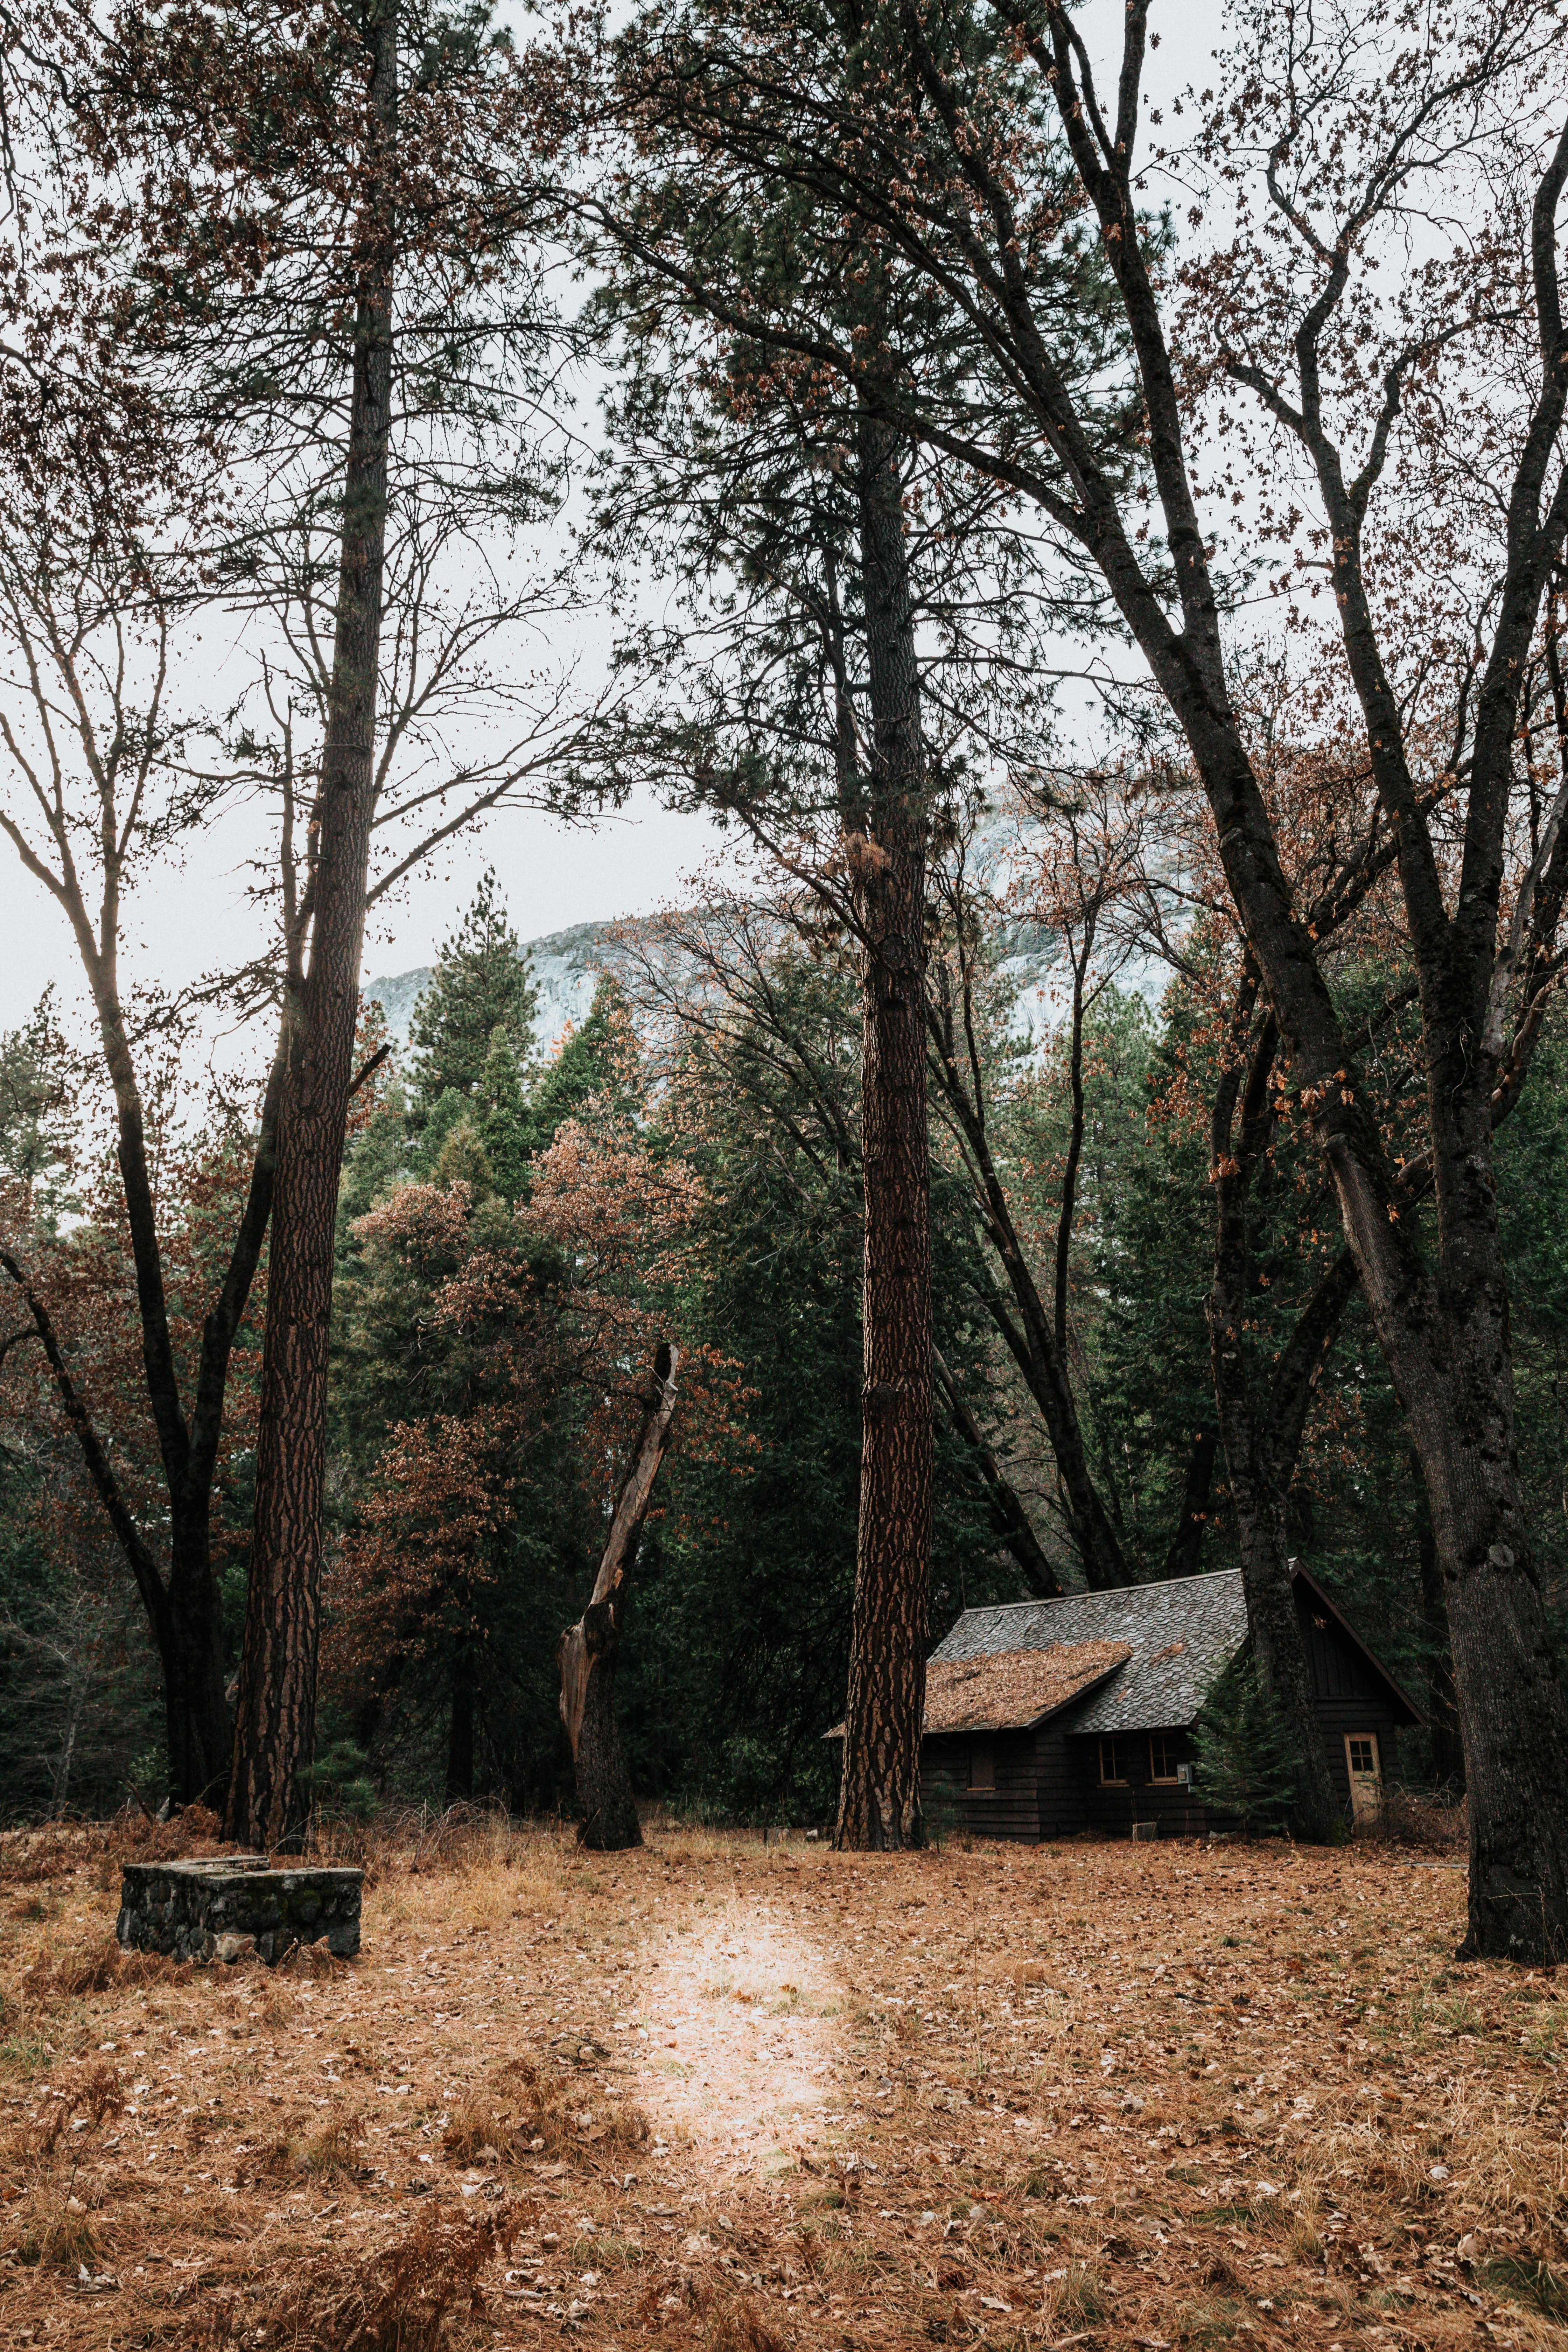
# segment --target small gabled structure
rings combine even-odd
[[[1194,1725],[1217,1677],[1247,1643],[1248,1630],[1240,1570],[965,1612],[930,1659],[921,1777],[928,1810],[953,1812],[973,1834],[1037,1841],[1090,1828],[1107,1833],[1199,1833],[1211,1826],[1192,1780]],[[1316,1581],[1297,1565],[1294,1587],[1323,1748],[1348,1819],[1374,1802],[1394,1766],[1397,1733],[1423,1717]]]

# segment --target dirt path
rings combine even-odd
[[[843,2052],[837,2021],[844,2003],[840,1987],[819,1950],[765,1902],[736,1902],[725,1916],[670,1938],[638,1997],[638,2095],[661,2142],[687,2143],[730,2176],[787,2170],[816,2148],[828,2126]]]

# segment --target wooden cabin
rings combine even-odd
[[[975,1835],[1037,1842],[1090,1829],[1108,1835],[1197,1835],[1214,1827],[1193,1785],[1193,1727],[1217,1677],[1246,1645],[1249,1633],[1240,1570],[1234,1570],[964,1612],[929,1663],[921,1769],[926,1805]],[[1394,1777],[1397,1733],[1423,1718],[1314,1579],[1295,1565],[1295,1592],[1324,1752],[1348,1822],[1376,1809],[1384,1782]]]

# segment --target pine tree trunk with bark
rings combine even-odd
[[[668,1447],[678,1400],[676,1381],[677,1351],[662,1345],[657,1353],[641,1428],[617,1502],[590,1601],[580,1620],[563,1631],[557,1644],[561,1715],[572,1748],[580,1815],[578,1841],[592,1851],[622,1851],[643,1843],[635,1798],[614,1710],[614,1675],[626,1605],[626,1589],[660,1463]]]
[[[297,1843],[307,1809],[300,1778],[314,1753],[329,1336],[338,1189],[353,1081],[368,864],[376,789],[374,740],[384,579],[393,372],[392,173],[398,128],[395,0],[379,0],[368,25],[370,129],[336,621],[321,782],[313,818],[307,891],[310,940],[308,967],[290,970],[286,1020],[288,1066],[279,1127],[251,1562],[226,1832],[257,1849]]]
[[[859,453],[861,549],[871,733],[864,831],[848,840],[863,955],[862,1121],[865,1216],[863,1443],[852,1633],[841,1788],[835,1842],[840,1848],[896,1851],[921,1842],[920,1769],[928,1627],[933,1439],[930,1180],[925,1075],[925,877],[927,812],[917,665],[896,442],[885,428],[863,419]]]

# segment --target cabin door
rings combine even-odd
[[[1382,1807],[1383,1790],[1379,1740],[1375,1734],[1364,1733],[1345,1736],[1345,1746],[1354,1822],[1358,1824],[1375,1820]]]

